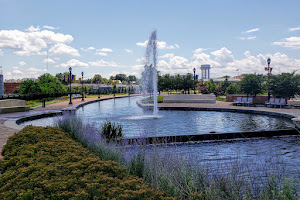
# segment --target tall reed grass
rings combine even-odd
[[[189,157],[189,155],[181,155],[172,151],[168,153],[158,146],[154,145],[148,145],[141,141],[137,143],[145,145],[127,145],[115,142],[109,142],[101,136],[101,131],[91,124],[83,123],[81,118],[75,115],[64,115],[55,122],[57,126],[70,133],[73,138],[95,153],[100,159],[117,161],[122,166],[126,168],[129,174],[135,175],[142,178],[154,187],[165,191],[169,195],[177,197],[181,199],[209,199],[213,200],[234,199],[294,199],[298,199],[295,182],[292,179],[284,178],[284,170],[280,169],[270,170],[268,166],[262,166],[258,167],[259,172],[255,173],[249,173],[248,166],[238,159],[229,166],[224,166],[220,164],[216,169],[225,169],[226,173],[213,172],[209,165],[203,164],[201,167],[194,157]]]

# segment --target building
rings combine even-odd
[[[210,68],[211,68],[209,64],[205,64],[207,65],[201,65],[200,70],[201,68],[201,79],[210,79]]]

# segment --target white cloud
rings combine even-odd
[[[255,40],[256,38],[256,36],[250,36],[246,37],[239,37],[240,40]]]
[[[290,33],[291,32],[300,30],[300,27],[297,27],[293,28],[289,28]]]
[[[0,48],[0,56],[3,56],[4,54],[4,53]]]
[[[35,27],[34,26],[30,26],[30,27],[24,30],[31,32],[36,32],[40,31],[40,27],[39,26]]]
[[[57,28],[52,26],[48,26],[47,25],[43,26],[43,28],[52,30],[59,29]]]
[[[46,62],[51,63],[56,63],[53,59],[47,58],[49,59],[45,59],[44,58],[43,63],[48,63]]]
[[[159,56],[159,58],[164,59],[168,59],[174,57],[174,53],[169,53],[162,56]]]
[[[93,46],[86,48],[79,48],[83,51],[86,51],[95,50],[95,47],[91,47]]]
[[[29,68],[25,71],[37,73],[38,72],[47,72],[47,70],[45,69],[40,69],[32,67]]]
[[[276,45],[289,48],[293,48],[297,49],[300,48],[300,37],[288,37],[290,38],[285,38],[283,39],[279,42],[274,42],[271,44]]]
[[[64,54],[72,56],[80,56],[80,55],[77,49],[74,48],[70,46],[66,45],[62,43],[57,43],[59,44],[55,44],[52,48],[49,49],[49,53],[56,54]]]
[[[169,46],[166,42],[162,41],[157,41],[157,48],[160,49],[175,49],[180,48],[178,44],[170,45]],[[145,42],[140,42],[136,43],[137,46],[146,47],[147,47],[148,41],[147,39]]]
[[[242,33],[246,34],[259,31],[261,29],[257,28],[253,28],[255,29],[246,30],[248,31],[242,32]]]
[[[87,63],[81,62],[80,61],[75,59],[73,59],[69,60],[67,63],[63,63],[58,66],[63,67],[67,67],[65,68],[70,67],[81,67],[88,68],[89,66]]]
[[[233,62],[234,60],[234,58],[231,51],[224,47],[219,50],[212,52],[210,53],[215,56],[216,63],[217,62],[218,62],[222,64],[230,62]]]
[[[107,48],[103,48],[101,49],[97,49],[98,52],[112,52],[114,50]]]
[[[106,67],[104,66],[116,67],[118,66],[115,62],[111,61],[97,60],[99,61],[88,62],[89,65],[96,67]]]
[[[127,53],[133,53],[133,51],[129,49],[125,49],[123,50]]]
[[[141,62],[145,63],[146,62],[146,58],[144,57],[140,57],[142,58],[139,58],[135,61],[137,62]]]
[[[109,54],[102,52],[98,52],[96,53],[95,54],[95,55],[106,56]]]
[[[27,30],[30,32],[25,32],[17,30],[0,30],[0,48],[13,49],[14,53],[21,56],[38,55],[44,54],[44,52],[40,52],[44,49],[48,47],[48,44],[69,43],[73,41],[73,37],[70,35],[66,35],[59,33],[55,33],[51,31],[47,30],[40,31],[38,28],[30,27]]]
[[[21,62],[20,60],[19,65],[22,66],[26,65],[26,62],[22,61]]]

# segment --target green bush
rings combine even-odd
[[[28,126],[21,131],[10,137],[3,149],[2,154],[4,158],[1,162],[0,193],[0,199],[173,199],[164,196],[166,195],[161,191],[155,190],[144,184],[142,180],[136,177],[128,175],[125,170],[119,166],[119,164],[113,161],[102,161],[92,153],[76,142],[65,132],[58,128],[48,127],[38,127]]]
[[[107,121],[102,125],[102,129],[101,131],[102,137],[106,138],[107,142],[111,142],[118,141],[122,140],[123,136],[122,130],[122,126],[118,124],[117,124]]]

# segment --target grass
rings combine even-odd
[[[42,100],[29,100],[31,101],[26,101],[26,105],[30,106],[32,108],[37,106],[41,106],[42,104]],[[68,101],[68,97],[60,97],[60,98],[52,100],[46,101],[46,105],[48,105],[60,102],[67,101]]]
[[[225,102],[226,101],[226,97],[217,96],[216,99],[218,101],[224,101]]]

